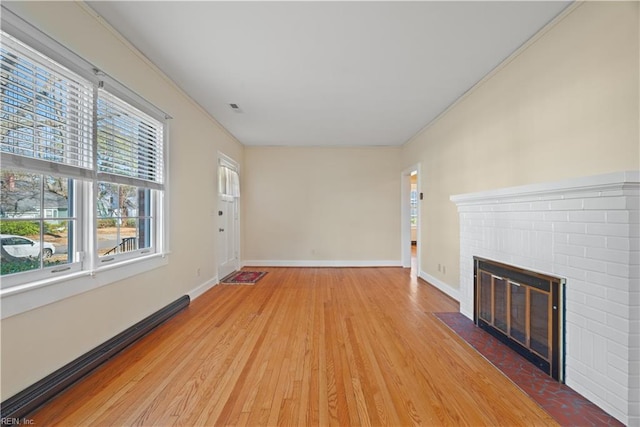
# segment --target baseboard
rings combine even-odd
[[[401,260],[355,260],[351,261],[337,260],[246,260],[242,262],[242,266],[253,267],[401,267]]]
[[[187,293],[191,300],[194,300],[219,283],[218,275],[193,289]]]
[[[5,425],[5,420],[21,420],[29,414],[118,353],[188,306],[190,302],[189,296],[185,295],[122,332],[111,339],[98,346],[29,387],[1,403],[1,424]]]
[[[421,278],[435,287],[458,302],[460,301],[460,295],[459,290],[454,288],[442,281],[433,276],[430,275],[423,271],[420,271],[419,277]]]

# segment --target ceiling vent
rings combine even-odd
[[[230,103],[229,105],[232,110],[236,112],[241,112],[240,107],[235,103]]]

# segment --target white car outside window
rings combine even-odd
[[[8,254],[17,257],[40,257],[40,242],[22,236],[8,235],[0,235],[3,248]],[[43,254],[46,259],[55,253],[55,245],[44,241],[43,248]]]

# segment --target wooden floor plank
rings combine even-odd
[[[218,285],[197,299],[184,311],[123,352],[30,416],[36,426],[112,425],[195,426],[230,425],[265,426],[430,425],[556,425],[552,418],[467,344],[435,318],[434,312],[458,311],[457,303],[402,268],[263,268],[269,273],[255,285]]]

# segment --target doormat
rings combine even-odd
[[[220,284],[238,284],[253,285],[259,280],[267,274],[267,272],[253,271],[237,271],[232,273],[221,280]]]

